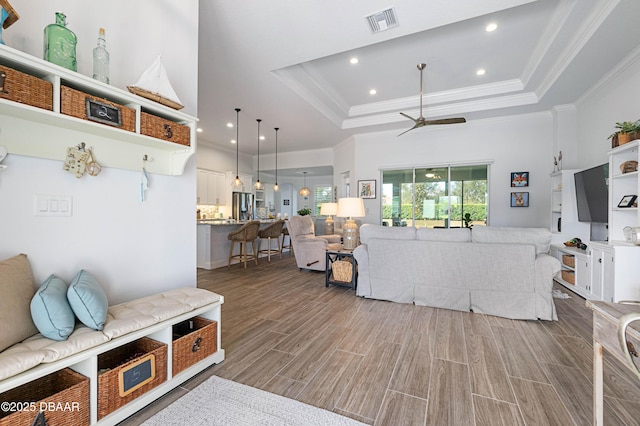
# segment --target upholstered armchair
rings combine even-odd
[[[327,249],[339,249],[341,238],[339,235],[328,235],[316,236],[313,220],[310,216],[292,216],[288,221],[287,225],[297,265],[301,269],[308,269],[321,271],[325,271],[326,253]]]

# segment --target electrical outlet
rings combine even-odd
[[[72,216],[72,196],[64,195],[34,194],[34,216],[47,216],[68,217]]]

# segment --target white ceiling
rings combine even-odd
[[[627,56],[639,55],[640,37],[640,0],[327,0],[314,2],[294,0],[200,0],[199,78],[199,98],[198,113],[203,131],[198,138],[201,144],[236,150],[229,140],[236,138],[236,129],[226,127],[227,122],[236,123],[235,107],[240,107],[240,152],[248,154],[257,154],[257,117],[262,119],[261,132],[266,138],[261,144],[260,154],[274,153],[275,127],[279,127],[278,152],[333,147],[353,134],[392,129],[400,133],[414,124],[398,112],[417,117],[419,113],[419,72],[415,66],[424,61],[424,115],[427,119],[463,116],[468,120],[548,110],[554,106],[573,103]],[[371,33],[364,16],[394,7],[399,26],[376,34]],[[489,22],[495,22],[499,28],[490,34],[484,30]],[[348,63],[352,56],[360,58],[357,66]],[[478,68],[487,69],[484,76],[475,75]],[[375,96],[368,95],[371,88],[378,90]]]

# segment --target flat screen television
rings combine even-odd
[[[608,163],[606,163],[595,167],[574,173],[576,195],[578,219],[581,222],[604,223],[608,223],[608,189],[609,167]]]

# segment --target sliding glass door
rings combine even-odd
[[[383,171],[382,184],[382,221],[385,226],[395,226],[438,227],[444,228],[465,226],[464,219],[467,213],[473,225],[485,225],[487,221],[488,189],[487,181],[488,165],[477,165],[426,167]]]

